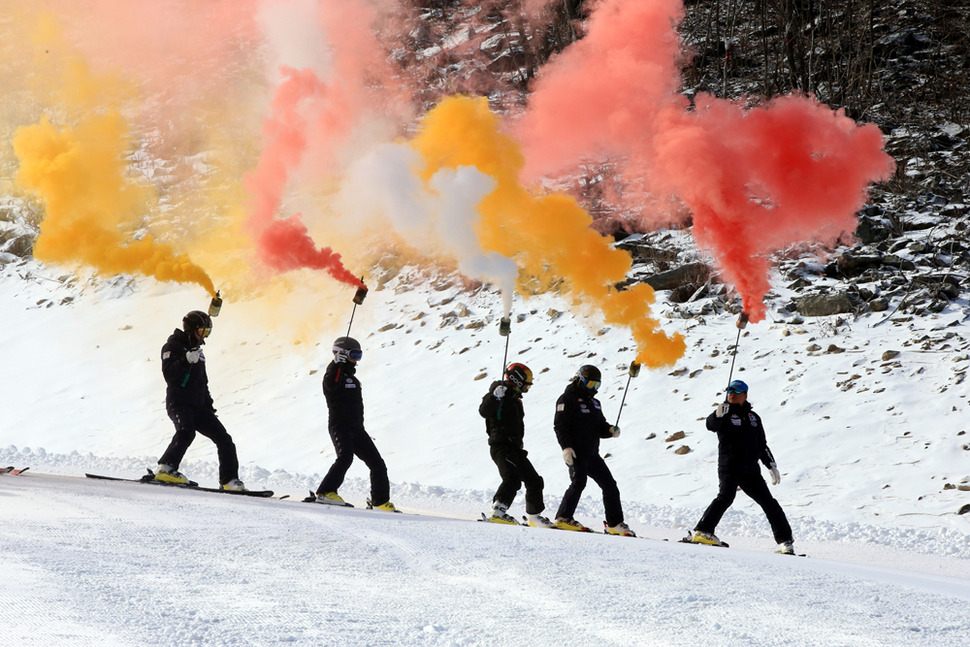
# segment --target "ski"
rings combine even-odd
[[[308,497],[302,499],[302,502],[309,503],[319,503],[322,505],[326,505],[336,507],[343,507],[354,508],[353,504],[345,501],[341,503],[330,500],[325,500],[317,496],[315,492],[310,491]]]
[[[684,543],[688,544],[697,545],[728,548],[730,546],[726,542],[720,541],[716,544],[705,544],[698,542],[692,541],[691,534],[690,533],[684,538],[679,540],[680,543]]]
[[[18,469],[12,466],[8,466],[4,468],[0,468],[0,474],[5,474],[18,475],[30,469],[28,467]]]
[[[264,498],[268,498],[273,496],[274,492],[269,490],[226,490],[219,488],[202,487],[197,483],[193,481],[189,481],[183,484],[171,483],[156,480],[153,472],[149,468],[147,474],[138,479],[134,479],[102,475],[87,473],[84,475],[88,478],[104,480],[121,481],[142,483],[200,491]]]

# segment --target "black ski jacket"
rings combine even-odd
[[[598,455],[600,439],[611,437],[610,426],[602,412],[600,403],[586,387],[574,380],[566,388],[563,394],[557,401],[554,423],[554,428],[558,442],[563,449],[572,448],[579,455]]]
[[[161,348],[162,372],[167,384],[166,397],[166,405],[191,406],[213,410],[213,401],[209,393],[204,354],[200,355],[199,361],[192,365],[186,358],[187,351],[200,348],[200,343],[193,339],[184,330],[176,329]]]
[[[341,363],[331,362],[326,370],[322,385],[329,411],[328,429],[364,430],[364,409],[360,382],[355,376],[357,366],[348,362]]]
[[[486,429],[489,439],[489,445],[507,445],[521,450],[524,446],[524,408],[522,402],[522,394],[512,385],[506,381],[496,381],[491,384],[488,392],[483,398],[479,410],[480,415],[485,419]],[[505,385],[508,389],[501,400],[495,398],[493,394],[494,389],[500,385]]]
[[[760,416],[752,410],[751,404],[747,401],[742,404],[732,404],[726,414],[719,419],[713,411],[706,420],[707,429],[717,433],[719,444],[719,453],[718,466],[719,472],[739,474],[748,474],[760,471],[758,464],[759,460],[769,467],[775,462],[766,442],[765,434]]]

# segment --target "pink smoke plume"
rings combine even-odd
[[[654,122],[660,109],[673,102],[682,106],[686,101],[676,94],[679,87],[679,55],[681,44],[674,27],[684,16],[680,0],[653,0],[649,2],[626,2],[622,0],[605,0],[595,7],[588,21],[586,36],[571,45],[542,68],[529,98],[528,108],[515,129],[526,156],[525,180],[532,180],[543,174],[556,172],[584,157],[596,157],[629,151],[656,129]]]
[[[810,240],[834,242],[841,233],[854,231],[856,211],[865,203],[869,184],[887,178],[893,169],[892,159],[884,153],[881,132],[873,125],[862,126],[808,97],[787,96],[750,110],[737,103],[702,95],[696,98],[694,111],[678,92],[681,46],[675,27],[685,14],[681,0],[656,0],[648,3],[602,0],[590,17],[587,35],[548,64],[537,81],[527,110],[516,127],[528,161],[525,173],[529,179],[561,169],[584,158],[614,158],[624,176],[642,181],[642,191],[630,191],[642,208],[647,198],[663,205],[673,196],[692,211],[696,241],[715,256],[727,279],[736,285],[752,323],[764,318],[763,296],[768,292],[769,253],[789,245]],[[657,210],[657,219],[670,218]]]
[[[316,174],[335,170],[339,151],[362,120],[373,116],[376,108],[398,109],[406,102],[393,102],[404,93],[397,86],[371,28],[378,16],[369,4],[347,0],[333,0],[316,6],[321,42],[325,42],[331,60],[325,81],[315,70],[281,66],[282,81],[277,88],[263,127],[264,143],[257,166],[245,179],[245,187],[251,198],[251,214],[247,224],[254,233],[261,260],[272,268],[280,272],[304,267],[324,270],[338,280],[360,288],[364,284],[342,265],[340,256],[327,247],[317,249],[300,214],[277,220],[285,192],[297,169],[309,167]]]

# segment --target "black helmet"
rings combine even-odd
[[[599,388],[601,384],[601,373],[599,369],[592,365],[582,365],[576,375],[576,379],[591,392],[595,393]]]
[[[188,313],[184,316],[182,322],[184,331],[192,336],[198,329],[203,329],[203,337],[208,337],[211,332],[212,326],[212,319],[208,314],[202,311],[195,310]]]
[[[518,390],[524,393],[528,391],[532,384],[533,373],[527,366],[521,363],[511,363],[505,371],[505,375],[509,382],[516,386]]]
[[[348,360],[355,362],[359,361],[362,357],[362,352],[360,344],[356,339],[349,337],[339,337],[334,341],[332,349],[336,362],[341,363]]]

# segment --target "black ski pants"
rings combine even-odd
[[[793,541],[792,531],[786,516],[780,505],[772,495],[760,472],[747,473],[719,472],[719,492],[702,516],[695,529],[699,531],[714,534],[715,529],[724,514],[734,501],[738,487],[762,508],[770,524],[776,543]]]
[[[577,455],[573,465],[569,467],[570,483],[564,495],[555,517],[571,519],[574,514],[587,483],[587,478],[592,478],[602,490],[606,521],[607,525],[614,526],[624,521],[618,486],[603,458],[598,453],[589,456]]]
[[[216,445],[219,463],[219,480],[221,485],[238,478],[238,461],[236,448],[232,439],[213,411],[207,408],[172,404],[167,404],[167,413],[174,424],[176,431],[169,445],[157,462],[178,468],[186,452],[198,433],[208,438]]]
[[[545,508],[543,498],[543,492],[544,482],[542,477],[538,474],[528,457],[527,451],[521,448],[510,447],[506,445],[497,444],[490,446],[490,454],[497,467],[502,480],[493,498],[493,502],[501,503],[507,507],[511,506],[515,496],[524,483],[526,490],[525,497],[527,514],[540,514]]]
[[[330,428],[330,434],[336,453],[336,459],[318,487],[317,493],[337,492],[342,484],[355,456],[361,459],[370,470],[371,490],[370,502],[375,507],[389,502],[389,482],[386,465],[370,436],[362,429]]]

